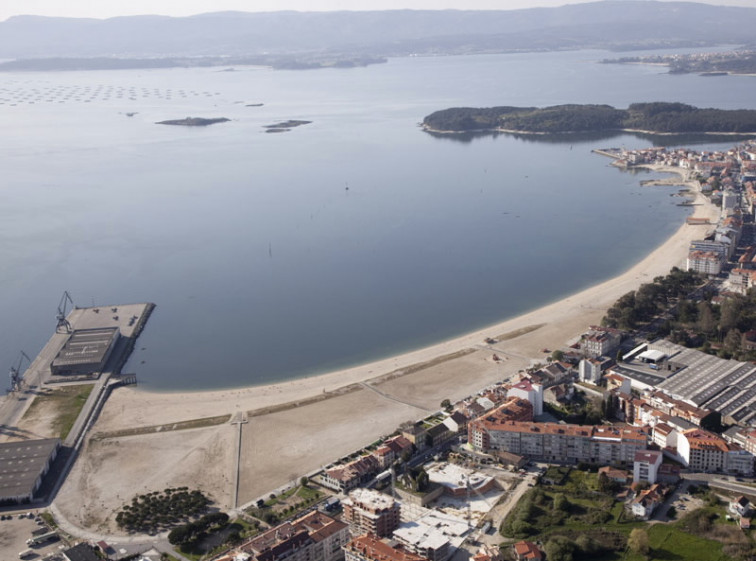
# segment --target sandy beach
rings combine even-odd
[[[689,241],[702,237],[713,226],[683,224],[668,240],[623,274],[559,301],[458,338],[379,361],[313,377],[267,385],[219,391],[180,393],[159,393],[120,387],[108,400],[79,458],[56,500],[56,507],[72,522],[86,528],[115,532],[113,521],[115,509],[136,493],[183,485],[204,489],[223,508],[243,505],[394,430],[398,424],[436,410],[443,399],[459,400],[494,382],[516,376],[518,371],[545,357],[542,348],[561,348],[591,325],[599,323],[606,310],[621,295],[669,271],[672,266],[684,267]],[[178,422],[243,413],[250,419],[237,440],[238,426],[225,422],[176,431]],[[719,210],[697,191],[693,215],[717,222]],[[236,441],[241,441],[238,497],[235,489]],[[653,168],[657,171],[682,172],[679,168]],[[494,353],[505,359],[497,364],[491,359]],[[499,341],[487,346],[487,336]],[[123,436],[124,428],[138,434]],[[82,495],[87,508],[81,509]]]

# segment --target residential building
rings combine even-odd
[[[741,517],[750,517],[753,510],[750,501],[746,497],[742,496],[738,496],[730,502],[728,506],[728,510],[734,515]]]
[[[714,252],[701,251],[695,250],[689,252],[686,262],[686,270],[712,276],[718,275],[722,271],[723,260],[722,256]]]
[[[634,460],[633,479],[633,483],[646,482],[653,484],[657,482],[659,469],[662,463],[663,455],[661,451],[647,450],[636,452]]]
[[[586,354],[591,357],[609,356],[616,352],[621,342],[621,331],[614,329],[592,326],[590,331],[581,339],[581,347]]]
[[[487,449],[489,446],[489,441],[488,430],[495,430],[498,424],[510,421],[520,421],[527,422],[533,420],[533,406],[529,401],[516,397],[512,397],[506,402],[494,410],[485,415],[473,420],[468,423],[468,442],[472,443],[475,442],[478,449]]]
[[[571,401],[574,395],[574,387],[572,383],[569,383],[553,385],[544,389],[544,402],[555,405],[559,405]]]
[[[535,423],[504,421],[495,422],[484,421],[485,430],[470,432],[469,442],[475,450],[484,452],[495,451],[503,451],[545,461],[575,463],[582,461],[607,465],[628,464],[633,463],[635,452],[646,448],[648,436],[642,429],[634,427],[590,426],[565,425],[557,423]]]
[[[653,442],[662,449],[672,446],[672,447],[676,447],[677,443],[677,431],[665,423],[660,422],[653,425]]]
[[[695,425],[700,427],[702,422],[710,418],[714,412],[710,409],[698,407],[674,398],[662,391],[655,390],[647,394],[645,398],[648,403],[656,409],[672,417],[678,417]]]
[[[341,547],[349,541],[348,524],[334,519],[319,511],[312,511],[297,519],[281,524],[254,537],[235,549],[240,554],[250,555],[250,561],[341,561],[345,557]]]
[[[516,561],[543,561],[544,555],[535,543],[529,541],[523,540],[512,545],[513,550],[513,554]]]
[[[719,435],[699,429],[691,429],[679,433],[677,441],[677,451],[684,464],[692,470],[707,472],[721,472],[736,473],[744,475],[753,475],[753,455],[734,444],[728,444],[726,440]]]
[[[690,243],[689,252],[699,251],[704,252],[712,252],[718,255],[722,261],[727,258],[729,247],[726,243],[707,240],[697,240]]]
[[[458,433],[466,431],[469,418],[459,411],[453,411],[443,422],[451,432]]]
[[[593,358],[586,358],[581,360],[578,365],[580,381],[590,383],[596,385],[600,382],[604,371],[613,364],[613,360],[606,357],[597,357]]]
[[[612,466],[602,466],[598,471],[599,475],[603,474],[607,476],[610,480],[625,486],[627,484],[631,481],[631,475],[628,471],[621,469],[616,468]]]
[[[473,561],[502,561],[503,558],[501,552],[498,547],[490,546],[485,544],[481,544],[479,551],[472,557]]]
[[[358,488],[349,492],[348,497],[342,501],[343,509],[343,520],[349,524],[352,535],[372,534],[379,537],[391,536],[392,532],[400,525],[400,504],[390,496],[371,489]]]
[[[529,376],[531,383],[537,383],[547,389],[552,386],[572,382],[573,376],[573,371],[570,364],[556,361],[543,367],[536,371],[530,373]]]
[[[345,561],[429,561],[423,557],[407,550],[400,545],[394,546],[380,540],[376,536],[364,535],[355,538],[344,546]]]
[[[382,467],[380,462],[374,455],[366,455],[346,464],[338,465],[326,470],[321,477],[321,484],[333,490],[344,493],[365,483],[375,476]]]
[[[507,392],[507,397],[517,397],[529,401],[533,408],[533,415],[536,417],[543,414],[543,386],[531,382],[528,378],[524,378],[519,382],[513,385]]]
[[[650,488],[639,492],[633,500],[631,504],[632,513],[636,516],[644,520],[648,520],[651,516],[656,508],[663,502],[664,492],[659,484],[653,484]]]

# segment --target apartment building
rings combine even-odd
[[[350,538],[347,524],[334,519],[319,511],[313,511],[293,521],[286,522],[263,533],[242,544],[238,549],[240,553],[250,555],[253,561],[340,561],[344,559],[343,547]]]
[[[566,425],[555,423],[533,423],[510,421],[502,421],[494,423],[484,421],[484,430],[471,432],[469,441],[475,450],[484,452],[495,451],[503,451],[545,461],[576,463],[582,461],[608,465],[631,464],[637,451],[646,449],[648,436],[642,429],[635,427],[589,426]]]
[[[400,525],[400,504],[390,496],[371,489],[358,488],[351,491],[346,499],[342,501],[344,513],[343,520],[349,524],[352,535],[372,534],[378,537],[384,537],[391,536],[392,532]]]
[[[364,535],[355,538],[348,543],[343,547],[345,555],[345,561],[428,561],[427,559],[409,551],[399,545],[393,546],[379,539],[375,536],[368,535]]]

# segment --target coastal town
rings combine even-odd
[[[570,337],[536,349],[525,341],[545,325],[528,317],[524,327],[474,334],[445,356],[433,348],[422,362],[413,354],[408,361],[346,385],[347,374],[324,382],[320,396],[307,387],[266,408],[229,411],[215,404],[216,417],[201,417],[189,408],[169,423],[132,422],[121,398],[141,400],[149,410],[151,397],[134,389],[135,377],[119,372],[152,310],[152,304],[67,310],[65,297],[54,337],[24,372],[20,358],[10,392],[1,405],[5,421],[0,451],[1,531],[13,534],[20,559],[112,560],[205,559],[217,561],[358,561],[490,561],[589,558],[593,555],[645,555],[673,548],[695,547],[717,559],[750,559],[756,549],[750,528],[755,509],[756,401],[756,341],[751,302],[756,275],[753,223],[756,141],[748,141],[723,152],[662,148],[596,150],[619,168],[674,172],[679,178],[645,180],[643,185],[685,185],[678,196],[695,210],[685,225],[687,252],[667,275],[636,276],[614,305],[589,312],[595,321]],[[332,446],[331,460],[313,467],[303,454],[292,461],[302,469],[277,475],[278,485],[264,490],[251,484],[265,460],[259,451],[247,458],[244,445],[252,427],[264,431],[266,417],[275,417],[270,439],[283,436],[279,414],[296,414],[314,406],[335,407],[339,399],[359,396],[366,412],[368,394],[401,406],[399,416],[426,412],[383,431],[393,417],[355,437],[360,447]],[[108,447],[110,457],[125,463],[117,448],[161,446],[145,438],[170,438],[184,454],[197,434],[218,442],[205,444],[207,471],[220,488],[208,485],[165,451],[169,479],[119,472],[124,482],[115,495],[98,494],[96,478],[108,470],[102,459],[88,470],[99,447]],[[54,437],[50,420],[35,406],[64,388],[89,387],[65,438]],[[417,394],[432,384],[451,395],[430,405]],[[491,383],[458,399],[452,388],[468,387],[487,376]],[[427,375],[414,392],[392,389],[392,384],[408,384],[416,374]],[[69,495],[83,491],[79,509],[71,510]],[[472,380],[463,387],[455,376],[467,368]],[[284,457],[285,441],[275,451]],[[268,458],[275,471],[278,456]]]

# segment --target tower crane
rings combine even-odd
[[[70,304],[73,308],[74,304],[73,301],[68,291],[64,291],[57,309],[57,314],[56,316],[57,320],[56,333],[59,333],[61,328],[63,328],[65,333],[70,333],[72,329],[70,324],[66,317],[67,315],[67,306]]]
[[[17,391],[21,386],[23,382],[23,377],[21,373],[21,369],[24,358],[30,365],[31,361],[24,351],[21,351],[18,359],[14,366],[11,366],[9,375],[10,379],[10,391]]]

